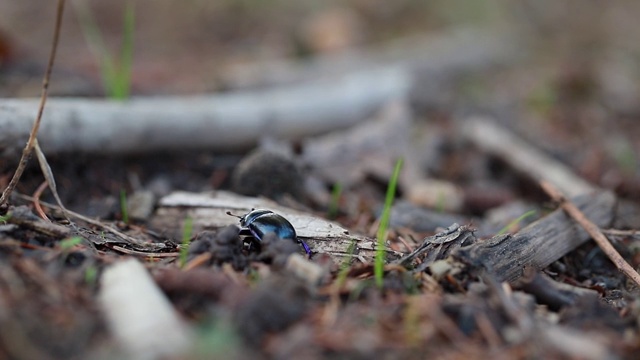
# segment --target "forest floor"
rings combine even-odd
[[[573,1],[523,6],[484,0],[472,8],[459,3],[427,5],[414,1],[346,1],[341,3],[224,1],[215,6],[201,0],[179,8],[173,1],[137,1],[131,92],[136,97],[267,90],[276,85],[243,71],[268,63],[297,64],[358,49],[377,49],[399,38],[441,34],[452,28],[468,26],[515,34],[524,53],[498,64],[445,77],[416,78],[406,98],[380,105],[370,117],[349,128],[293,140],[267,139],[244,151],[216,151],[206,148],[118,154],[47,153],[63,205],[93,222],[59,210],[34,157],[0,219],[0,358],[32,359],[141,358],[141,352],[152,358],[258,358],[637,359],[640,352],[640,293],[637,285],[615,267],[602,249],[539,187],[542,180],[554,181],[556,165],[568,171],[568,183],[556,184],[606,234],[616,250],[636,270],[640,264],[640,82],[637,44],[630,40],[639,29],[629,17],[638,4],[620,0],[602,10],[594,5],[581,5],[579,15],[570,11]],[[8,98],[38,97],[49,49],[55,9],[34,0],[0,3],[0,96]],[[84,37],[77,6],[68,3],[49,96],[53,97],[104,98],[99,65]],[[104,276],[127,259],[136,259],[151,278],[150,287],[172,306],[159,311],[178,315],[173,329],[151,324],[139,340],[142,351],[125,340],[114,317],[158,300],[125,296],[123,304],[104,301],[113,285]],[[300,236],[298,215],[349,230],[343,242],[331,249],[331,237],[321,230],[300,237],[312,248],[310,258],[297,243],[268,236],[260,246],[250,246],[237,218],[202,220],[197,213],[207,206],[225,212],[251,211],[251,204],[263,204],[291,221]],[[385,238],[383,279],[376,279],[374,246],[394,165],[400,157],[404,162]],[[108,48],[117,48],[121,34],[124,2],[89,2]],[[0,188],[6,189],[19,158],[0,158]],[[167,204],[179,191],[196,194],[214,205]],[[484,138],[502,133],[497,146],[485,145]],[[116,281],[132,288],[137,275]],[[194,220],[184,242],[185,218]],[[520,152],[546,159],[538,163]]]

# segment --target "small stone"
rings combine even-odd
[[[140,190],[142,191],[137,191],[128,197],[127,202],[128,213],[130,218],[136,220],[145,220],[149,219],[153,211],[155,204],[156,198],[152,191]]]

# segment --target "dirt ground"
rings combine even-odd
[[[69,217],[48,203],[55,203],[34,156],[0,220],[0,359],[35,359],[140,358],[121,339],[101,298],[106,289],[103,276],[112,266],[132,258],[140,261],[189,334],[189,347],[165,358],[260,358],[635,359],[640,356],[640,299],[637,285],[617,269],[604,253],[538,186],[553,170],[512,160],[515,148],[498,155],[464,132],[478,115],[488,119],[524,144],[567,168],[594,192],[572,200],[605,231],[615,248],[635,270],[640,264],[640,125],[640,29],[635,18],[640,6],[632,1],[615,0],[604,5],[577,1],[439,1],[433,2],[364,0],[334,1],[157,1],[135,0],[135,24],[131,92],[135,97],[243,92],[277,87],[242,71],[264,64],[300,64],[353,51],[378,49],[399,39],[438,35],[454,29],[472,28],[516,38],[518,54],[498,64],[445,77],[418,78],[403,106],[411,115],[410,130],[404,133],[380,103],[376,118],[330,134],[270,143],[242,152],[220,152],[205,148],[126,154],[65,153],[47,154],[63,205],[95,222]],[[395,158],[405,158],[386,239],[387,256],[382,286],[376,285],[374,265],[365,245],[349,249],[347,241],[338,255],[322,251],[323,233],[309,237],[310,260],[298,243],[267,235],[262,243],[250,242],[235,218],[214,225],[195,222],[184,259],[181,254],[185,212],[173,219],[161,216],[163,198],[177,191],[212,194],[227,191],[255,198],[268,198],[293,213],[334,221],[363,243],[375,241]],[[54,26],[55,5],[26,0],[0,2],[0,95],[4,98],[35,98],[39,95]],[[79,20],[82,4],[88,5],[108,48],[117,53],[122,35],[125,1],[68,1],[49,96],[105,99],[99,64]],[[545,244],[526,256],[521,253],[491,254],[490,241],[504,240],[504,233]],[[19,158],[0,158],[0,188],[6,189]],[[322,276],[311,279],[291,268],[295,253]],[[139,199],[150,199],[151,211],[131,219]],[[518,264],[508,273],[496,265],[511,259]],[[545,238],[571,242],[563,251]],[[434,234],[452,235],[450,241],[437,243]],[[548,250],[550,261],[538,260]],[[186,204],[175,211],[191,211]]]

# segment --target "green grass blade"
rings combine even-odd
[[[377,242],[374,266],[374,274],[376,286],[381,289],[383,285],[383,278],[385,255],[384,247],[386,239],[388,225],[390,216],[391,206],[392,206],[396,191],[398,178],[403,164],[403,159],[401,158],[397,160],[394,171],[389,183],[387,190],[384,207],[377,234]]]
[[[344,283],[349,272],[349,266],[353,258],[352,257],[355,251],[356,247],[356,240],[353,240],[348,247],[347,252],[350,255],[342,261],[336,280],[338,288],[342,287]]]
[[[500,235],[504,234],[513,226],[525,219],[529,217],[533,216],[537,213],[536,210],[530,210],[525,213],[519,217],[512,221],[500,230],[496,235]]]
[[[123,29],[123,39],[118,67],[116,74],[114,76],[113,98],[122,100],[126,99],[130,96],[132,67],[133,59],[134,44],[135,16],[134,6],[132,2],[128,2],[125,11]]]
[[[110,95],[110,90],[112,86],[111,82],[115,73],[115,66],[112,57],[109,52],[98,26],[86,2],[82,1],[74,1],[72,3],[81,26],[83,35],[91,53],[99,62],[103,84],[106,93]]]
[[[331,201],[329,205],[328,214],[328,218],[333,219],[335,219],[337,216],[339,208],[339,203],[342,192],[342,187],[340,183],[336,183],[333,187],[331,197]]]
[[[183,229],[182,238],[179,261],[180,268],[184,267],[187,261],[187,258],[190,241],[192,235],[193,229],[193,220],[191,217],[187,217],[184,222]]]
[[[133,36],[135,28],[135,15],[133,2],[128,2],[124,12],[123,37],[119,58],[116,60],[107,47],[96,21],[86,3],[82,1],[72,2],[82,29],[83,34],[91,52],[99,62],[104,90],[108,97],[121,100],[129,97],[131,85],[131,76],[133,57],[133,46],[134,48]]]
[[[98,272],[98,268],[94,265],[90,265],[90,266],[86,268],[84,275],[84,280],[86,284],[90,286],[94,286],[96,284],[97,280]]]
[[[69,238],[63,240],[59,242],[59,246],[61,250],[65,251],[70,249],[79,244],[83,242],[83,238],[76,236],[73,237]]]

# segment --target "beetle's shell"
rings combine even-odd
[[[249,231],[256,241],[261,242],[263,238],[266,234],[271,232],[276,234],[278,238],[291,240],[302,245],[307,254],[311,254],[311,251],[307,244],[297,238],[297,235],[293,226],[287,219],[269,210],[261,209],[255,209],[240,218],[240,223],[242,227],[248,229]]]
[[[263,214],[254,218],[253,222],[248,222],[247,226],[253,236],[260,240],[268,233],[271,232],[275,233],[279,238],[297,241],[297,238],[295,230],[290,222],[281,216],[271,212]]]

